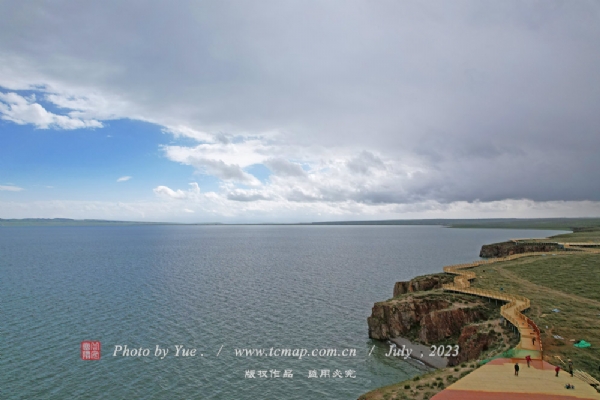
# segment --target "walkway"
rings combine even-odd
[[[495,359],[472,372],[433,397],[431,400],[553,400],[600,399],[600,396],[593,387],[571,376],[565,371],[560,371],[559,377],[555,377],[554,366],[544,361],[538,360],[532,360],[530,369],[522,359]],[[514,365],[517,361],[520,366],[519,376],[514,376]],[[571,390],[565,388],[566,384],[575,385],[575,389]]]
[[[505,302],[501,309],[501,315],[518,330],[520,337],[515,359],[498,359],[486,364],[433,397],[434,400],[469,399],[530,399],[573,399],[577,398],[600,399],[595,389],[587,383],[592,383],[582,371],[575,371],[576,379],[563,372],[559,378],[554,377],[554,367],[543,360],[543,349],[539,329],[535,323],[520,312],[530,307],[530,300],[523,296],[490,290],[472,288],[469,281],[476,278],[476,273],[466,270],[477,266],[532,256],[549,254],[540,252],[532,252],[444,267],[444,272],[456,275],[453,283],[443,285],[444,290],[486,297]],[[581,244],[551,242],[567,249],[599,254],[600,243],[585,243],[583,247],[575,247]],[[515,362],[521,362],[521,377],[528,377],[520,380],[512,374]],[[525,355],[530,355],[533,360],[532,368],[523,368]],[[576,390],[568,390],[563,387],[567,383],[576,384]],[[522,239],[513,241],[527,241]],[[563,382],[566,378],[569,382]]]
[[[534,359],[542,359],[543,348],[541,342],[539,329],[533,321],[520,312],[530,307],[530,300],[523,296],[513,294],[509,294],[491,290],[472,288],[470,285],[470,280],[475,279],[476,275],[473,271],[463,271],[477,266],[498,262],[511,260],[524,257],[546,254],[548,253],[523,253],[504,257],[478,261],[472,263],[447,266],[443,268],[446,273],[458,275],[454,280],[454,283],[442,285],[444,290],[470,294],[502,301],[506,303],[501,308],[501,315],[516,328],[519,332],[521,340],[517,348],[524,356],[529,355]]]

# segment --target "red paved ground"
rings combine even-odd
[[[529,369],[524,359],[506,359],[500,358],[491,361],[475,370],[433,397],[432,400],[558,400],[592,399],[600,400],[600,395],[590,386],[576,378],[571,378],[566,371],[561,370],[559,377],[555,376],[555,366],[541,360],[532,360]],[[519,376],[514,376],[514,365],[517,361],[520,366]],[[575,384],[576,390],[571,390],[564,388],[567,383]]]
[[[456,390],[444,390],[430,399],[433,400],[581,400],[581,398],[571,396],[528,393],[495,392],[470,391]]]

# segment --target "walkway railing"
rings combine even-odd
[[[532,337],[525,334],[527,330],[531,330],[533,336],[537,341],[537,346],[533,345],[535,352],[539,347],[539,358],[543,360],[543,348],[540,329],[530,318],[520,312],[530,308],[530,300],[523,296],[504,293],[492,290],[475,288],[471,287],[470,281],[476,278],[476,272],[466,270],[478,266],[532,256],[547,255],[549,252],[532,252],[512,255],[504,257],[482,260],[469,263],[447,266],[443,268],[444,272],[456,275],[453,283],[443,285],[444,290],[457,292],[495,299],[506,302],[501,308],[501,315],[509,322],[518,329],[521,341],[517,347],[524,349],[530,347],[528,340]],[[546,244],[550,243],[560,245],[567,251],[575,251],[594,254],[600,254],[600,243],[572,243],[542,242]],[[579,379],[597,388],[600,386],[600,382],[585,372],[576,369],[573,374]],[[528,239],[510,239],[514,242],[526,242]]]
[[[512,260],[524,257],[543,255],[549,253],[541,252],[533,252],[512,255],[505,257],[496,258],[468,263],[448,266],[443,268],[446,273],[457,275],[452,284],[447,284],[443,285],[443,289],[449,291],[453,291],[485,297],[506,302],[501,308],[501,315],[518,330],[521,337],[521,342],[518,347],[525,348],[533,347],[534,351],[540,351],[540,358],[543,358],[543,348],[540,331],[535,322],[521,313],[530,307],[530,300],[523,296],[512,294],[507,294],[493,290],[473,288],[470,285],[470,281],[476,278],[476,272],[465,270],[483,265],[499,262]],[[529,340],[530,336],[526,334],[529,329],[538,343],[530,346],[524,344],[524,340]]]
[[[537,346],[532,343],[534,350],[539,349],[540,354],[540,358],[543,358],[543,348],[540,329],[531,319],[521,313],[530,307],[530,300],[523,296],[511,294],[507,294],[492,290],[472,288],[469,282],[476,278],[476,272],[465,270],[483,265],[499,262],[508,261],[524,257],[547,255],[549,252],[529,252],[502,257],[483,260],[462,264],[447,266],[443,268],[444,272],[456,275],[453,283],[443,285],[444,290],[457,292],[495,299],[506,302],[501,308],[501,315],[509,322],[518,329],[521,338],[521,342],[518,347],[523,348],[531,347],[523,341],[532,337],[525,334],[527,330],[531,330],[535,339],[537,340]],[[600,249],[595,247],[600,247],[600,243],[572,243],[542,242],[560,245],[567,250],[576,250],[588,253],[592,253],[596,254],[600,253]],[[512,239],[514,242],[527,241],[526,239]]]

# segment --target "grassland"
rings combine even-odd
[[[568,359],[573,360],[574,368],[582,370],[600,380],[600,254],[555,252],[544,256],[529,257],[473,268],[478,277],[472,282],[472,286],[524,295],[531,300],[531,308],[525,313],[536,322],[541,329],[545,360],[555,365],[565,366]],[[402,382],[374,390],[364,395],[360,399],[370,400],[413,399],[428,399],[458,378],[467,374],[477,367],[476,363],[469,362],[456,370],[449,368],[435,371],[416,380]],[[554,236],[553,240],[565,242],[600,242],[600,229],[590,227],[571,234]],[[573,345],[582,338],[591,343],[592,347],[580,349]]]
[[[553,256],[528,257],[504,263],[478,267],[473,269],[479,277],[472,283],[474,287],[499,290],[501,288],[506,292],[524,295],[531,300],[531,309],[526,313],[536,322],[542,331],[542,342],[544,346],[544,356],[547,361],[560,365],[562,360],[572,359],[575,369],[583,370],[600,380],[600,255],[573,254],[569,255],[560,255]],[[582,339],[588,341],[593,346],[581,349],[574,346],[575,342]],[[565,339],[556,339],[555,334]],[[555,308],[560,312],[552,312]]]
[[[592,242],[600,242],[600,228],[590,228],[588,229],[584,229],[568,234],[557,235],[551,237],[552,239],[560,242],[569,243]]]

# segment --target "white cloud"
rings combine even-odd
[[[302,222],[344,220],[359,220],[413,218],[500,218],[509,215],[519,218],[544,218],[559,215],[566,217],[583,217],[591,215],[600,215],[600,202],[534,202],[530,200],[518,200],[487,202],[463,202],[441,203],[432,200],[410,204],[388,204],[368,205],[351,201],[339,203],[317,202],[308,203],[288,202],[252,202],[230,201],[223,195],[213,192],[208,192],[191,198],[177,199],[170,197],[156,201],[120,202],[96,201],[44,201],[18,202],[0,201],[0,218],[58,218],[126,220],[139,221],[208,222],[279,222],[283,220],[289,222]],[[193,216],[185,209],[194,211]]]
[[[272,157],[274,158],[266,159],[264,163],[274,174],[282,176],[303,177],[307,175],[300,164],[294,163],[280,157]]]
[[[243,171],[242,167],[248,166],[256,163],[260,163],[265,156],[259,154],[252,148],[253,144],[244,142],[243,144],[225,144],[221,143],[209,144],[205,144],[194,147],[170,146],[164,147],[165,155],[171,160],[184,164],[193,166],[200,171],[214,176],[224,181],[236,182],[253,186],[260,185],[260,181],[255,177],[247,172]]]
[[[190,199],[197,198],[200,194],[200,189],[197,183],[195,182],[188,184],[192,187],[186,191],[180,189],[175,191],[166,186],[159,186],[153,189],[154,193],[158,195],[166,198],[183,200],[184,199]]]
[[[35,98],[7,92],[0,100],[0,117],[21,124],[68,129],[101,126],[101,121],[125,118],[155,123],[178,142],[162,148],[166,158],[222,180],[220,193],[202,193],[159,186],[153,191],[166,199],[204,201],[227,216],[242,209],[248,212],[271,209],[286,215],[287,210],[337,215],[334,211],[364,213],[379,210],[382,217],[392,209],[409,211],[425,207],[448,212],[462,202],[476,208],[510,204],[505,199],[530,199],[547,205],[559,200],[600,200],[599,115],[600,89],[597,71],[600,67],[600,29],[592,3],[565,4],[508,2],[468,3],[459,9],[448,4],[435,8],[416,2],[353,2],[348,8],[331,1],[308,7],[305,3],[268,1],[260,6],[205,5],[183,1],[179,7],[158,3],[143,8],[107,0],[98,14],[86,7],[21,2],[0,16],[0,85],[12,91],[33,90],[62,111],[50,113]],[[263,164],[273,173],[264,184],[247,171],[252,165]],[[74,28],[86,20],[83,36],[55,26],[56,21]],[[160,18],[169,29],[156,31],[151,22]],[[506,217],[521,212],[516,207],[504,207]],[[195,145],[182,145],[183,139],[196,140]],[[139,16],[133,21],[127,18],[132,12]]]
[[[176,138],[183,137],[191,138],[200,142],[212,142],[215,138],[215,136],[208,133],[196,130],[187,126],[181,125],[176,126],[171,126],[163,128],[163,132],[171,134]]]
[[[16,192],[23,191],[24,189],[20,187],[11,185],[6,185],[4,186],[0,185],[0,191],[9,191]]]
[[[9,93],[0,93],[0,112],[1,118],[21,125],[28,124],[32,124],[41,129],[55,128],[62,129],[99,128],[103,126],[101,122],[93,119],[81,119],[68,116],[55,114],[46,110],[43,106],[36,102],[35,96],[31,96],[27,98],[19,95],[10,91]]]
[[[129,180],[133,178],[130,176],[123,176],[119,178],[118,178],[116,182],[124,182]]]

